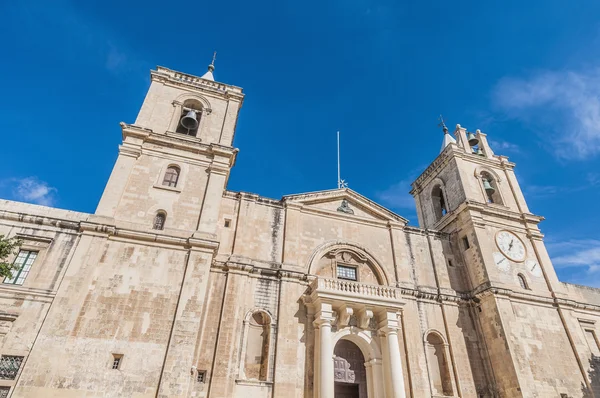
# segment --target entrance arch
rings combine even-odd
[[[367,379],[364,356],[360,348],[354,343],[347,339],[340,339],[334,347],[334,366],[335,398],[367,398]]]

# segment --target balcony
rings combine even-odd
[[[313,302],[320,300],[328,301],[339,304],[350,303],[355,303],[370,306],[374,306],[392,308],[401,308],[404,303],[401,298],[401,294],[400,289],[388,286],[367,284],[339,279],[317,277],[310,285],[311,291],[310,295]]]

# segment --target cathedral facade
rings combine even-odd
[[[599,396],[600,290],[559,282],[537,224],[544,218],[530,213],[509,159],[495,154],[481,131],[472,133],[457,125],[453,134],[445,128],[442,151],[412,185],[420,226],[409,226],[406,219],[347,188],[291,195],[275,200],[255,194],[227,190],[227,181],[239,150],[233,147],[237,118],[245,97],[241,88],[214,81],[212,64],[202,78],[160,67],[151,72],[151,85],[134,124],[121,123],[123,138],[118,157],[94,215],[4,200],[0,201],[0,234],[22,239],[20,251],[11,259],[20,269],[0,284],[0,397],[253,397],[262,398],[581,397]]]

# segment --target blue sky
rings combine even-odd
[[[149,84],[149,70],[160,65],[194,74],[203,74],[215,48],[218,52],[215,79],[243,87],[246,95],[234,144],[241,150],[228,187],[276,198],[289,194],[336,187],[335,131],[342,130],[342,174],[352,188],[417,223],[409,184],[438,154],[443,135],[436,125],[438,115],[442,113],[449,124],[485,131],[496,153],[507,155],[517,164],[517,174],[532,212],[547,217],[541,226],[561,280],[600,286],[600,17],[600,1],[579,0],[576,7],[562,0],[485,2],[347,1],[184,2],[180,5],[148,1],[21,1],[0,3],[2,94],[0,98],[0,130],[3,139],[0,197],[93,213],[112,168],[120,141],[119,121],[133,122]]]

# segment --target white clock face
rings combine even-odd
[[[526,250],[524,245],[522,241],[514,234],[510,232],[506,231],[501,231],[496,234],[496,243],[501,252],[509,259],[516,262],[521,262],[525,260],[526,254]]]
[[[542,276],[542,271],[538,263],[534,260],[529,260],[525,261],[525,266],[526,266],[528,270],[533,276],[538,277]]]
[[[496,265],[500,270],[505,271],[509,271],[510,267],[510,262],[502,253],[498,252],[493,252],[494,261]]]

